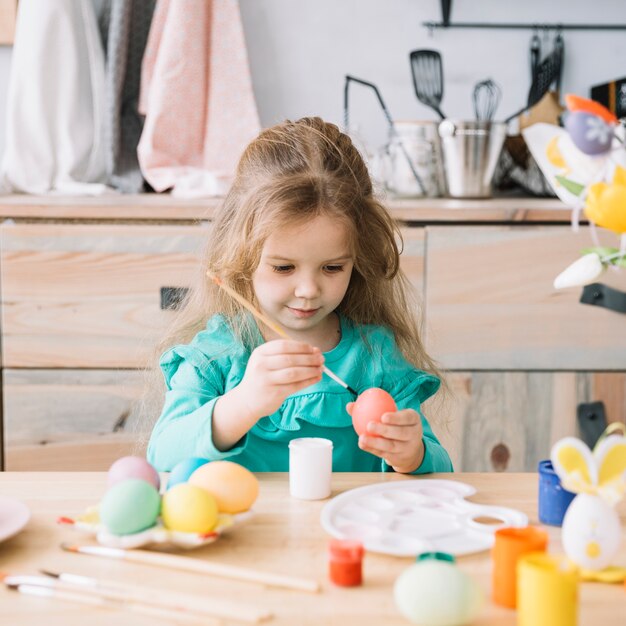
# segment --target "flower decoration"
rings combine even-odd
[[[536,124],[521,131],[527,144],[544,175],[560,199],[572,209],[572,226],[575,231],[578,227],[579,214],[583,211],[590,223],[591,237],[595,246],[583,251],[584,256],[565,269],[554,281],[555,289],[587,284],[594,281],[608,266],[626,267],[626,148],[624,144],[624,129],[615,115],[600,103],[568,93],[565,97],[567,111],[563,117],[564,128],[549,124]],[[607,229],[619,237],[619,249],[600,245],[597,228]]]

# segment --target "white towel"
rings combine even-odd
[[[110,190],[104,184],[106,171],[103,143],[104,57],[93,4],[82,0],[20,0],[19,4],[8,93],[6,147],[0,174],[2,191],[39,194],[56,193],[99,195]]]

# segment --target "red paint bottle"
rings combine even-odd
[[[329,578],[335,584],[341,586],[357,586],[362,584],[362,563],[364,551],[363,546],[359,541],[332,539],[329,543]]]

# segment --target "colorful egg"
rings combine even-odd
[[[190,457],[179,462],[172,470],[168,478],[167,487],[168,490],[177,484],[187,482],[192,473],[200,467],[208,462],[208,460],[200,457]]]
[[[109,469],[107,479],[109,488],[121,481],[131,478],[135,478],[144,480],[151,484],[158,490],[160,486],[160,478],[158,473],[150,463],[146,459],[136,456],[127,456],[119,459],[114,462]]]
[[[166,528],[177,531],[205,534],[213,530],[217,522],[218,516],[218,507],[215,498],[202,488],[188,483],[181,483],[174,486],[165,493],[163,497],[161,513],[162,519]]]
[[[571,562],[586,570],[597,571],[602,570],[611,565],[618,551],[622,537],[621,527],[619,517],[610,504],[600,496],[582,493],[576,496],[566,511],[563,521],[561,539],[564,550]]]
[[[136,478],[131,478],[117,483],[107,491],[99,506],[99,515],[101,521],[110,533],[117,535],[125,535],[137,533],[155,525],[160,509],[160,497],[156,488],[144,480]]]
[[[412,623],[424,626],[455,626],[472,622],[477,617],[482,605],[482,593],[477,583],[451,562],[433,559],[425,559],[417,562],[402,573],[394,584],[394,598],[399,611]]]
[[[570,112],[565,116],[564,124],[572,140],[578,149],[585,154],[590,155],[597,155],[604,154],[611,149],[613,134],[613,127],[600,117],[596,115],[580,111]]]
[[[198,468],[190,477],[188,482],[204,489],[215,497],[220,512],[234,514],[248,510],[256,500],[259,490],[258,480],[250,471],[238,464],[228,461],[213,461]]]
[[[384,413],[397,411],[396,405],[390,394],[379,388],[370,388],[359,395],[352,408],[352,420],[354,429],[359,435],[368,434],[368,436],[378,436],[372,433],[367,433],[367,425],[371,422],[380,422],[381,418]]]

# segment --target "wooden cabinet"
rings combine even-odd
[[[626,315],[579,303],[580,289],[554,291],[551,281],[591,243],[586,230],[573,234],[558,203],[531,211],[518,210],[512,200],[492,210],[477,203],[424,201],[415,208],[403,201],[395,207],[404,239],[402,266],[417,292],[425,323],[426,347],[445,371],[452,392],[443,404],[440,393],[424,408],[436,431],[449,450],[458,471],[533,471],[558,437],[577,433],[576,408],[580,402],[604,401],[609,421],[624,421],[626,412]],[[14,204],[11,208],[25,221],[6,221],[0,228],[0,307],[2,340],[4,465],[8,469],[106,469],[115,458],[135,450],[150,426],[138,422],[137,404],[143,393],[143,371],[155,341],[173,314],[162,307],[163,289],[188,287],[201,269],[199,261],[212,213],[200,203],[186,205],[158,196],[153,201],[140,198],[135,219],[117,223],[131,199],[84,200],[86,206],[65,206],[51,198],[48,206]],[[606,272],[601,281],[625,291],[626,272]]]
[[[551,445],[561,438],[578,434],[577,415],[577,404],[598,401],[605,403],[607,422],[623,421],[626,410],[626,372],[523,371],[465,371],[449,372],[447,377],[450,391],[445,401],[436,396],[424,407],[436,433],[450,454],[456,469],[466,471],[536,471],[538,462],[549,457]]]
[[[127,370],[54,369],[5,369],[3,379],[5,444],[6,448],[5,470],[106,470],[113,460],[140,449],[142,434],[145,430],[138,422],[138,402],[145,386],[142,371]]]
[[[11,224],[0,227],[1,271],[2,361],[5,368],[126,368],[143,367],[155,337],[170,318],[170,311],[161,309],[161,288],[189,286],[199,268],[199,254],[206,237],[206,227],[197,226],[82,224]]]
[[[575,233],[566,226],[479,226],[427,227],[427,256],[427,347],[446,369],[596,370],[626,369],[626,316],[600,307],[579,304],[580,288],[558,291],[553,288],[553,279],[580,255],[580,250],[591,245],[588,229]],[[626,272],[606,271],[600,281],[619,289],[626,290]]]

